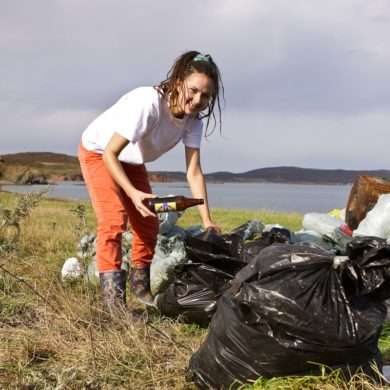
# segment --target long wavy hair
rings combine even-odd
[[[157,87],[157,88],[163,96],[168,98],[170,106],[173,107],[177,104],[179,94],[177,88],[178,82],[182,82],[190,75],[194,73],[199,73],[204,74],[212,80],[214,85],[213,93],[210,99],[208,106],[202,112],[197,115],[199,119],[207,118],[205,135],[206,137],[212,134],[216,128],[217,122],[214,110],[217,105],[218,113],[219,130],[221,134],[222,122],[220,98],[220,91],[224,101],[224,89],[220,71],[210,55],[204,55],[205,60],[198,60],[194,61],[194,58],[201,54],[199,51],[187,51],[175,60],[174,64],[168,72],[166,79],[161,82]],[[208,132],[211,117],[213,120],[213,128]]]

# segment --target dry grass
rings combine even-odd
[[[162,318],[155,313],[145,311],[129,296],[128,305],[138,314],[137,319],[124,312],[113,321],[102,310],[98,290],[85,280],[64,284],[60,281],[59,272],[65,259],[75,255],[77,243],[83,230],[94,230],[95,224],[93,215],[88,203],[83,204],[86,208],[85,227],[75,211],[77,204],[73,202],[49,200],[44,199],[21,224],[22,234],[14,250],[2,253],[0,260],[0,343],[0,389],[21,389],[195,389],[194,385],[185,381],[185,371],[190,357],[195,352],[206,335],[206,331],[197,327]],[[260,219],[267,223],[279,223],[293,229],[300,228],[301,216],[258,212],[217,210],[215,214],[217,222],[227,231],[249,219]],[[260,380],[245,389],[335,389],[332,378],[320,380],[306,377],[306,384],[315,383],[317,387],[300,387],[303,379],[279,379],[273,382]],[[0,202],[3,207],[9,208],[16,207],[17,195],[0,193]],[[182,218],[181,224],[185,226],[200,223],[196,213],[191,211]],[[354,387],[361,389],[370,387]]]
[[[113,321],[103,312],[95,289],[83,281],[63,285],[58,279],[58,269],[47,270],[46,262],[39,263],[38,259],[16,265],[17,258],[8,258],[13,265],[7,264],[7,270],[12,269],[13,274],[23,276],[23,280],[33,287],[42,297],[36,295],[30,287],[6,273],[0,274],[2,286],[0,300],[1,315],[0,326],[0,386],[21,388],[26,385],[41,388],[128,388],[132,389],[147,388],[176,389],[189,388],[184,380],[184,373],[187,362],[192,353],[197,349],[205,332],[192,327],[163,319],[153,313],[144,312],[134,301],[130,300],[129,306],[139,310],[141,316],[135,320],[126,313],[122,313]]]
[[[59,278],[59,272],[65,259],[75,255],[80,236],[79,221],[73,202],[44,200],[22,224],[22,233],[15,251],[3,253],[0,263],[8,271],[0,270],[0,388],[47,388],[78,389],[82,388],[111,389],[125,388],[130,389],[189,389],[194,387],[185,382],[185,368],[190,357],[199,345],[206,332],[194,326],[183,324],[146,312],[130,296],[128,306],[139,312],[140,318],[135,319],[124,312],[114,322],[102,310],[98,293],[93,286],[83,280],[63,285]],[[16,206],[16,195],[1,194],[1,206],[11,209]],[[87,204],[86,229],[94,230],[94,218]]]

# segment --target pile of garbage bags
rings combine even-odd
[[[155,255],[151,267],[151,289],[156,298],[157,306],[162,315],[209,328],[208,336],[189,362],[188,377],[201,388],[232,388],[261,376],[266,377],[315,374],[320,372],[320,365],[342,369],[346,377],[361,369],[374,380],[381,381],[378,375],[382,368],[381,356],[378,347],[378,339],[387,314],[386,301],[390,296],[390,246],[387,241],[390,235],[390,194],[379,196],[376,203],[353,232],[345,222],[345,210],[333,210],[330,214],[309,213],[304,216],[301,230],[293,232],[279,225],[265,225],[259,221],[250,221],[221,236],[212,231],[203,231],[199,225],[184,230],[177,226],[178,213],[160,214],[160,230]],[[87,235],[80,241],[78,256],[95,256],[95,235]],[[131,233],[125,233],[123,249],[123,268],[128,268],[131,257]],[[98,280],[95,261],[88,265],[88,278]],[[78,269],[72,257],[73,271]]]
[[[195,323],[203,327],[208,325],[216,309],[216,303],[219,298],[228,287],[230,282],[238,271],[245,266],[250,255],[250,250],[244,246],[244,238],[248,239],[262,231],[264,225],[254,220],[242,226],[229,234],[220,236],[212,231],[207,231],[194,236],[188,236],[183,240],[186,253],[186,260],[174,268],[170,278],[171,282],[164,290],[159,293],[156,300],[158,308],[163,315],[175,318],[180,317],[183,322]]]
[[[382,364],[377,342],[386,316],[386,307],[383,302],[390,296],[390,247],[383,239],[355,239],[347,247],[348,256],[335,256],[328,251],[299,244],[275,244],[264,249],[245,267],[238,272],[228,288],[220,299],[206,339],[191,359],[189,365],[189,377],[201,388],[229,389],[259,377],[318,374],[321,364],[334,369],[340,368],[347,378],[360,369],[373,379],[380,380],[372,364],[381,372]]]

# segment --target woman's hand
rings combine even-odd
[[[217,234],[221,234],[222,232],[221,228],[216,224],[212,221],[211,220],[203,224],[204,228],[207,230],[212,230],[216,232]]]
[[[148,209],[144,202],[144,200],[154,198],[157,196],[149,193],[145,193],[141,191],[137,190],[136,190],[129,194],[129,196],[138,212],[144,217],[149,217],[147,216],[156,217],[156,213],[155,215],[150,209]]]

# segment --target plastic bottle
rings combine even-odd
[[[147,199],[144,202],[145,204],[152,212],[157,213],[183,211],[190,207],[198,205],[204,204],[204,200],[199,198],[190,198],[182,196],[173,196],[171,197],[159,197]]]

